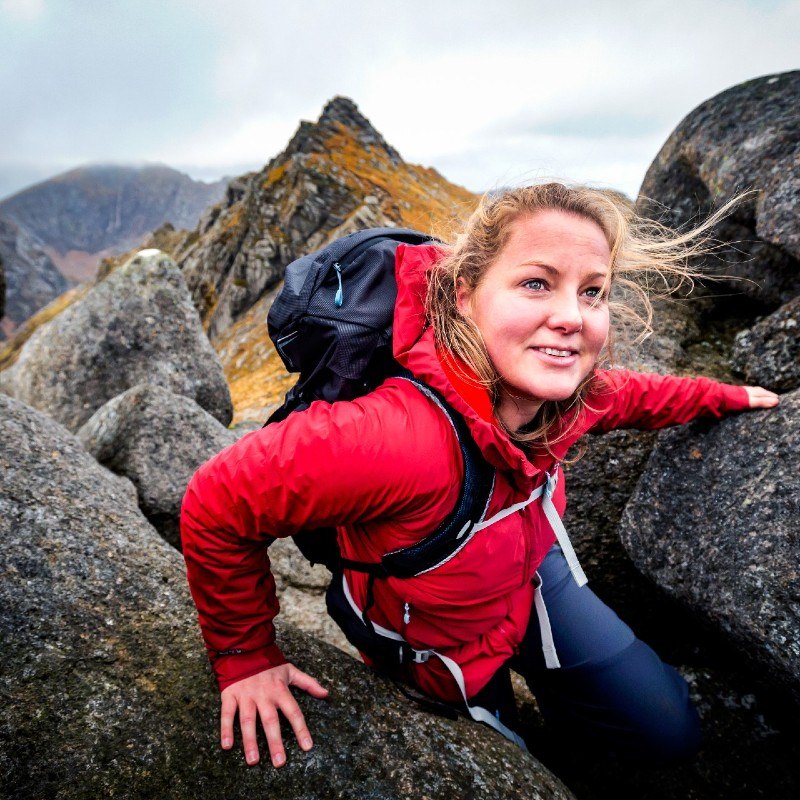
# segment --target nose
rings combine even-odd
[[[551,299],[551,306],[548,324],[552,329],[569,333],[573,333],[581,330],[583,323],[583,319],[578,297],[573,292],[556,292]]]

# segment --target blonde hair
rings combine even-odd
[[[438,346],[452,353],[476,374],[478,382],[489,390],[494,404],[498,403],[501,378],[490,359],[480,332],[474,323],[459,312],[456,299],[460,279],[470,291],[475,289],[508,242],[514,224],[518,219],[546,210],[562,211],[595,222],[605,235],[610,251],[609,275],[605,293],[613,286],[614,296],[608,304],[612,320],[629,337],[631,330],[640,329],[635,341],[640,342],[652,332],[652,313],[651,294],[669,294],[684,286],[691,287],[700,273],[691,262],[714,251],[717,246],[706,237],[709,231],[740,200],[736,197],[698,226],[688,231],[676,232],[657,222],[638,216],[629,200],[621,193],[582,186],[567,186],[560,183],[549,183],[508,190],[498,194],[484,195],[444,258],[431,269],[425,308]],[[511,437],[519,442],[539,445],[549,452],[551,446],[566,435],[586,402],[594,380],[593,370],[568,399],[543,403],[533,423],[519,431],[511,431],[499,420]],[[610,357],[614,347],[610,334],[608,344],[598,361]]]

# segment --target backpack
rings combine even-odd
[[[438,240],[410,229],[378,228],[352,233],[311,254],[295,260],[286,269],[285,284],[273,302],[267,319],[269,334],[288,371],[301,373],[295,386],[287,394],[283,405],[270,416],[265,425],[280,421],[318,399],[330,402],[353,399],[371,391],[390,375],[408,380],[442,409],[451,424],[459,442],[464,465],[464,478],[455,508],[438,528],[415,545],[386,553],[377,564],[343,559],[333,529],[305,531],[292,538],[308,561],[325,564],[334,575],[326,595],[327,609],[352,644],[377,664],[389,669],[416,659],[409,645],[378,635],[367,614],[373,602],[372,591],[375,579],[390,577],[408,578],[436,568],[454,556],[470,539],[470,532],[486,510],[494,482],[494,470],[484,459],[461,417],[440,394],[395,363],[390,345],[397,288],[394,275],[395,251],[400,243],[416,245]],[[368,573],[367,604],[361,613],[355,612],[341,576],[344,568]]]

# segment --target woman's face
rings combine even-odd
[[[509,241],[475,288],[470,290],[460,278],[457,293],[458,311],[477,325],[491,359],[502,380],[497,415],[513,430],[530,421],[545,400],[564,400],[571,396],[594,367],[608,336],[609,314],[606,293],[609,273],[610,251],[604,233],[597,224],[583,217],[559,211],[545,210],[520,218],[512,224]]]

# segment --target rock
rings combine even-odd
[[[658,596],[633,565],[619,538],[618,527],[623,510],[643,471],[656,438],[655,432],[619,430],[598,436],[586,437],[585,444],[586,452],[581,459],[565,468],[568,501],[564,519],[564,523],[593,590],[644,638],[650,639],[650,629],[659,627],[657,611]]]
[[[158,251],[146,249],[33,334],[25,344],[16,363],[0,374],[0,389],[54,417],[71,430],[78,430],[101,405],[138,383],[150,383],[191,398],[226,426],[233,416],[230,395],[220,362],[204,333],[181,274],[173,261]]]
[[[778,409],[742,414],[715,424],[700,422],[662,434],[636,490],[625,509],[620,526],[623,543],[639,569],[708,624],[725,633],[766,682],[800,701],[800,635],[798,559],[800,552],[800,516],[797,499],[800,494],[800,392],[784,396]]]
[[[748,189],[756,190],[715,232],[715,238],[729,245],[722,253],[724,261],[714,270],[748,279],[731,283],[736,292],[745,292],[772,309],[800,293],[800,226],[797,215],[800,186],[800,70],[758,78],[733,87],[699,105],[679,124],[650,166],[640,190],[637,209],[646,215],[661,218],[673,227],[695,223],[736,195]]]
[[[535,732],[528,739],[546,766],[561,776],[581,800],[612,800],[619,797],[653,800],[674,800],[680,798],[719,800],[748,800],[752,798],[790,798],[796,796],[800,787],[800,779],[794,766],[800,754],[800,737],[782,736],[775,724],[781,715],[754,695],[744,676],[735,674],[736,656],[732,653],[726,667],[679,667],[679,671],[689,684],[691,697],[701,717],[704,739],[700,753],[690,761],[676,765],[657,766],[638,763],[618,757],[581,753],[579,758],[568,748],[555,749],[543,729]]]
[[[0,536],[4,556],[0,582],[0,642],[4,656],[0,670],[0,772],[5,796],[24,798],[150,797],[301,798],[371,797],[570,798],[570,792],[532,758],[493,732],[466,720],[450,721],[420,711],[386,681],[339,652],[283,625],[278,632],[283,646],[299,667],[317,676],[331,691],[327,701],[298,697],[316,744],[308,755],[290,744],[285,768],[245,767],[239,744],[227,754],[218,747],[218,695],[211,680],[179,554],[159,537],[138,509],[124,481],[103,469],[63,427],[9,397],[0,396]]]
[[[201,464],[248,432],[228,430],[190,399],[156,386],[141,384],[114,398],[102,407],[82,426],[77,435],[84,446],[98,461],[113,472],[129,479],[136,487],[140,509],[165,540],[175,548],[180,549],[179,516],[184,492],[193,473]],[[270,547],[269,554],[281,604],[281,619],[358,657],[357,653],[327,613],[324,595],[331,575],[323,565],[311,566],[290,539],[275,541]]]
[[[5,312],[6,317],[0,330],[0,339],[6,338],[19,325],[41,308],[67,290],[70,284],[57,268],[45,251],[43,243],[10,219],[0,216],[0,260],[3,264],[6,288],[6,301],[4,313],[0,307],[0,319]]]
[[[331,572],[321,564],[312,565],[305,558],[292,540],[287,538],[274,541],[269,548],[271,570],[275,578],[277,592],[281,608],[281,619],[357,658],[359,653],[349,643],[341,630],[328,615],[325,598],[325,592],[331,580]]]
[[[773,391],[784,392],[800,387],[800,296],[783,306],[773,314],[761,320],[750,329],[739,333],[736,337],[732,359],[734,368],[744,375],[746,382],[751,385],[760,385]]]
[[[140,384],[119,395],[104,405],[80,428],[77,435],[88,451],[102,464],[115,473],[129,478],[137,488],[140,508],[167,542],[180,550],[179,518],[181,502],[190,478],[200,465],[236,440],[236,436],[189,398],[177,395],[159,386]]]
[[[397,151],[389,145],[350,99],[337,97],[327,103],[316,123],[303,121],[283,152],[270,161],[261,171],[230,183],[224,202],[209,212],[176,254],[197,307],[207,325],[208,334],[214,342],[247,312],[262,296],[282,280],[287,265],[297,257],[324,246],[331,238],[366,227],[387,226],[425,227],[451,221],[454,208],[463,212],[475,205],[476,197],[430,170],[404,162]]]

